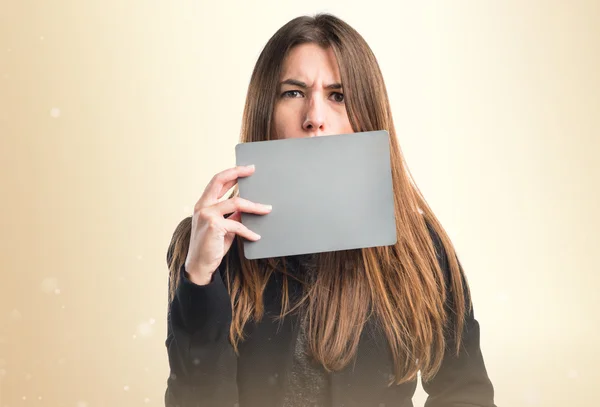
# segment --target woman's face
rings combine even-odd
[[[284,62],[274,109],[274,124],[275,138],[282,139],[353,133],[346,110],[337,61],[331,48],[325,49],[316,44],[309,43],[296,46],[289,53]]]

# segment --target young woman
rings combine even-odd
[[[243,118],[241,142],[338,134],[384,129],[389,132],[398,243],[390,246],[247,261],[243,255],[242,239],[256,240],[260,237],[240,223],[240,213],[269,214],[268,203],[254,203],[237,197],[236,179],[252,175],[253,167],[233,167],[215,175],[194,207],[193,216],[184,219],[175,230],[166,256],[170,272],[167,347],[171,372],[165,397],[166,406],[238,406],[242,407],[339,406],[410,406],[419,374],[428,396],[427,406],[494,406],[492,385],[487,374],[479,344],[479,326],[474,317],[467,283],[449,238],[411,178],[398,145],[384,81],[374,55],[362,37],[346,23],[331,15],[294,18],[273,35],[259,57],[250,81]],[[228,199],[220,200],[233,187],[233,193]]]

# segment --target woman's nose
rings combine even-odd
[[[323,131],[325,122],[325,115],[324,108],[320,102],[313,100],[311,100],[307,109],[303,124],[302,126],[304,130],[308,132]]]

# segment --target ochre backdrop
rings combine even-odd
[[[167,296],[166,249],[177,223],[188,215],[212,175],[233,165],[246,89],[256,57],[270,36],[290,18],[326,10],[343,18],[361,32],[376,53],[388,87],[400,143],[419,186],[453,239],[473,290],[475,311],[482,328],[481,345],[500,406],[588,407],[598,404],[600,321],[598,242],[600,195],[600,3],[596,1],[372,1],[353,4],[345,0],[290,2],[258,0],[250,2],[161,1],[39,1],[3,0],[0,9],[0,183],[1,187],[0,328],[0,407],[34,406],[67,407],[161,406],[169,370],[165,345]],[[426,396],[419,388],[414,404],[422,406]]]

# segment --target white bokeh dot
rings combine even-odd
[[[137,260],[142,260],[143,256],[140,254],[137,255]]]
[[[76,403],[76,407],[87,407],[87,402],[83,401],[79,401]]]
[[[42,400],[42,396],[38,396],[38,400]]]
[[[510,299],[508,293],[504,292],[499,292],[497,295],[497,300],[501,303],[508,303]]]
[[[61,290],[58,288],[57,287],[54,291],[55,294],[58,295],[61,293]]]
[[[60,109],[55,107],[50,110],[50,116],[54,118],[56,118],[60,117],[61,112]]]
[[[2,368],[1,370],[0,368],[0,378],[2,378],[6,376],[7,372],[6,370]]]
[[[579,374],[577,370],[575,369],[570,369],[567,374],[568,378],[573,379],[577,379],[579,376]]]
[[[152,325],[156,323],[154,322],[156,322],[154,318],[152,318],[149,320],[149,324]]]
[[[129,386],[127,385],[124,386],[124,391],[128,391],[129,390]]]
[[[45,39],[44,36],[40,36],[40,40],[44,40]]]
[[[138,327],[137,334],[141,336],[146,337],[152,335],[153,331],[151,324],[147,322],[144,322],[138,325]]]
[[[146,397],[144,400],[144,404],[145,402],[146,404],[150,402],[150,399]]]
[[[58,287],[58,282],[56,278],[54,277],[48,277],[43,280],[41,284],[41,288],[44,293],[50,294],[54,292]]]

